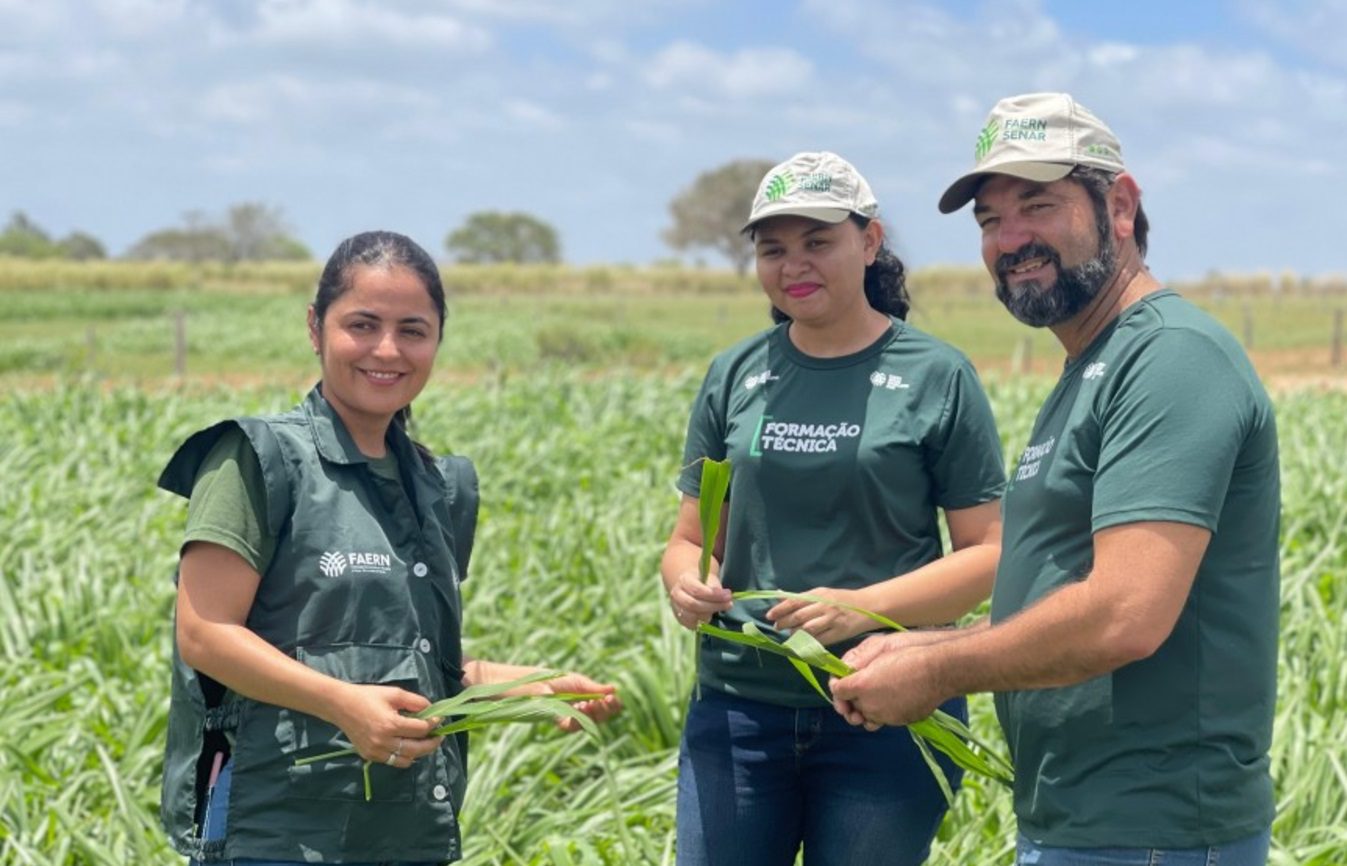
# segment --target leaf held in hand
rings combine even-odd
[[[721,461],[703,458],[699,496],[699,517],[702,534],[702,548],[699,563],[699,575],[704,584],[709,576],[710,560],[720,529],[722,507],[730,486],[731,466],[728,459]]]

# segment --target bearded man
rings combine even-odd
[[[1003,541],[989,618],[970,627],[872,637],[845,656],[857,672],[832,683],[837,709],[856,725],[908,724],[955,695],[990,690],[1013,758],[1020,864],[1265,864],[1274,809],[1268,758],[1276,693],[1280,508],[1277,436],[1271,402],[1242,349],[1226,328],[1153,278],[1144,263],[1148,226],[1137,181],[1124,168],[1121,146],[1108,127],[1066,93],[1037,93],[1005,98],[994,107],[976,142],[974,169],[951,184],[938,205],[947,214],[972,201],[985,264],[995,279],[997,296],[1017,320],[1053,331],[1067,353],[1062,375],[1041,409],[1003,500]]]

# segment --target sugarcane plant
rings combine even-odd
[[[944,753],[956,766],[1008,786],[1013,782],[1013,770],[1008,760],[977,738],[968,727],[956,717],[937,709],[932,715],[906,726],[947,800],[953,801],[953,790],[943,770],[935,759],[931,749]],[[815,667],[834,677],[843,677],[855,672],[851,666],[825,648],[814,636],[803,630],[796,630],[784,641],[776,641],[751,622],[746,622],[738,632],[703,622],[697,627],[698,651],[702,634],[784,657],[825,701],[833,700],[814,673]],[[707,580],[711,552],[720,527],[721,509],[729,487],[731,471],[729,461],[703,459],[699,506],[703,542],[699,571],[703,583]],[[899,631],[906,630],[904,626],[881,614],[858,606],[814,595],[776,590],[736,591],[731,597],[736,601],[795,598],[846,609],[864,616],[884,627]]]
[[[412,715],[419,719],[439,719],[443,721],[429,735],[442,736],[480,729],[493,725],[573,719],[588,735],[597,736],[598,730],[593,720],[572,705],[576,702],[601,699],[604,695],[596,693],[569,693],[505,695],[510,690],[560,677],[562,672],[543,670],[505,682],[473,685],[449,698],[436,702]],[[296,760],[295,765],[300,766],[346,757],[357,753],[353,746]],[[364,798],[371,801],[372,793],[369,772],[372,761],[363,761]]]

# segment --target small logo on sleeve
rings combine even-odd
[[[889,390],[906,389],[910,388],[910,383],[905,383],[901,375],[889,374],[878,371],[874,371],[870,376],[870,381],[873,386],[877,388],[881,387]]]
[[[1088,365],[1084,370],[1082,374],[1082,378],[1087,381],[1102,378],[1106,369],[1106,362],[1095,362]]]
[[[772,375],[769,369],[756,374],[752,374],[746,377],[743,382],[743,387],[747,390],[752,390],[770,381],[776,381],[780,377]]]

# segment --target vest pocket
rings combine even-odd
[[[339,728],[319,718],[282,709],[277,721],[277,735],[288,755],[289,795],[296,798],[319,800],[365,801],[365,791],[361,757],[350,755],[300,766],[293,766],[293,760],[346,748],[350,745]],[[411,647],[365,644],[344,644],[296,649],[296,658],[315,670],[346,682],[398,687],[433,698],[442,691],[432,679],[424,654]],[[408,802],[416,798],[429,768],[429,761],[419,761],[406,770],[373,763],[369,771],[371,800],[375,802]]]

